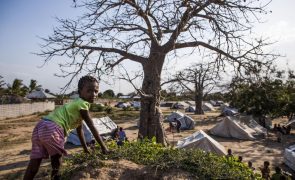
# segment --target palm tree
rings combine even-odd
[[[31,79],[29,87],[29,92],[33,92],[32,91],[42,87],[41,85],[37,85],[37,81],[32,79]]]
[[[3,85],[4,86],[6,84],[3,79],[3,76],[0,75],[0,87],[1,89]]]
[[[16,78],[13,82],[12,86],[7,88],[9,89],[9,93],[13,95],[17,95],[21,94],[21,88],[23,84],[22,83],[23,80],[17,79]]]

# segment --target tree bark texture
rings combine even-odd
[[[204,114],[204,112],[202,108],[203,95],[203,91],[202,88],[195,88],[195,92],[196,90],[195,95],[195,114],[199,114],[200,115]]]
[[[139,136],[146,137],[150,139],[155,136],[158,143],[165,145],[167,144],[162,123],[163,121],[163,117],[162,113],[160,109],[160,88],[161,75],[162,67],[164,62],[165,56],[159,53],[155,53],[150,56],[149,60],[150,61],[143,65],[144,77],[142,87],[146,96],[143,96],[141,99],[140,125],[139,130]]]

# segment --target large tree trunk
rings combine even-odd
[[[165,55],[159,53],[155,53],[150,56],[149,60],[150,61],[143,65],[144,77],[142,87],[143,93],[148,96],[143,96],[141,99],[140,123],[139,132],[139,136],[144,138],[146,137],[150,139],[153,137],[156,137],[157,142],[166,145],[166,141],[164,132],[162,124],[163,120],[162,113],[160,109],[160,88],[161,74],[163,63],[164,63]]]
[[[200,89],[196,88],[195,91],[195,107],[196,111],[195,109],[195,114],[200,114],[198,115],[204,114],[204,112],[202,108],[203,94],[203,90],[199,88]]]

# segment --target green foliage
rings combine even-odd
[[[240,80],[233,82],[231,86],[231,90],[227,96],[232,105],[238,108],[241,112],[245,112],[253,114],[257,116],[262,116],[269,115],[275,117],[286,115],[290,117],[294,115],[295,109],[295,91],[294,80],[289,80],[285,82],[283,80],[275,78],[263,78],[259,81],[255,82],[244,82]]]
[[[123,107],[123,111],[132,111],[134,109],[132,107],[128,106],[127,107]]]
[[[109,106],[106,106],[105,109],[104,109],[107,114],[112,114],[113,112],[113,107]]]
[[[37,85],[37,81],[33,79],[31,79],[29,87],[29,92],[31,92],[37,89],[43,87],[41,85]]]
[[[95,112],[101,112],[105,110],[105,107],[103,105],[99,104],[91,104],[90,111]]]
[[[251,179],[251,177],[258,179],[260,179],[259,175],[253,173],[253,171],[248,168],[246,164],[237,162],[235,159],[228,159],[224,157],[221,157],[211,153],[207,153],[200,150],[194,149],[187,150],[168,147],[168,148],[156,143],[156,139],[154,138],[151,140],[146,139],[136,142],[125,142],[124,146],[118,147],[114,141],[108,142],[108,147],[113,152],[108,155],[104,155],[100,153],[99,146],[95,155],[91,155],[79,154],[74,156],[66,161],[66,165],[63,174],[64,177],[77,171],[90,166],[94,166],[99,167],[104,165],[100,160],[111,159],[115,160],[120,159],[124,159],[132,161],[138,164],[146,165],[154,168],[163,170],[176,169],[181,169],[190,173],[200,179]]]
[[[102,95],[102,97],[107,98],[114,98],[115,96],[115,94],[113,90],[109,89],[105,91],[104,91]]]

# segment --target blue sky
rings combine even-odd
[[[59,72],[57,65],[53,62],[48,63],[44,67],[39,68],[43,63],[43,59],[31,53],[40,51],[38,44],[42,42],[37,36],[45,37],[51,34],[53,27],[57,24],[54,18],[59,17],[65,18],[68,17],[73,17],[80,14],[78,9],[71,8],[72,0],[2,0],[0,3],[0,75],[4,77],[5,82],[10,83],[16,78],[23,80],[24,84],[29,84],[30,79],[34,79],[45,88],[49,89],[53,92],[59,92],[59,88],[64,86],[67,79],[55,77],[54,74]],[[271,48],[285,56],[279,59],[279,66],[284,67],[288,61],[288,67],[295,70],[295,13],[292,13],[295,6],[295,0],[274,0],[268,8],[274,12],[264,17],[266,23],[258,25],[255,29],[255,34],[270,37],[275,41],[279,41]],[[127,93],[133,91],[131,86],[126,85],[127,83],[117,81],[115,86],[111,86],[101,83],[101,92],[110,88],[114,89],[116,93],[120,92]]]

